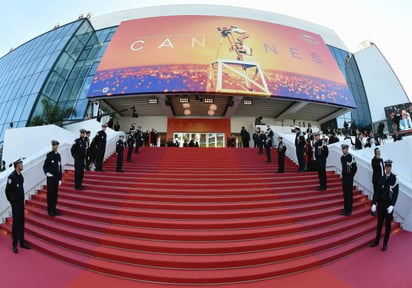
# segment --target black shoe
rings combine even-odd
[[[75,188],[75,190],[85,190],[85,188],[83,187],[79,187]]]
[[[48,215],[51,217],[55,217],[57,215],[55,213],[49,212],[48,211]]]
[[[350,216],[351,214],[351,212],[348,212],[343,215],[347,216]]]
[[[384,244],[381,250],[384,251],[386,251],[387,250],[387,246],[388,245]]]
[[[19,252],[17,247],[15,246],[13,246],[13,252],[16,254],[20,253]]]
[[[375,240],[372,244],[371,243],[369,247],[375,247],[379,245],[379,241],[377,241]]]
[[[29,244],[25,243],[24,243],[19,246],[25,249],[29,249],[27,250],[31,249],[31,246]]]
[[[61,214],[59,210],[55,210],[54,215],[56,216],[60,216]]]
[[[344,211],[339,214],[340,215],[346,215],[346,212]]]

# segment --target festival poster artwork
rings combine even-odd
[[[212,16],[185,16],[157,17],[131,20],[122,22],[110,43],[97,70],[88,94],[89,98],[123,95],[162,93],[202,92],[223,94],[230,93],[267,97],[279,97],[328,103],[355,108],[354,99],[336,62],[320,35],[286,26],[272,23],[248,19]]]

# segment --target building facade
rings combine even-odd
[[[127,20],[184,15],[196,15],[230,17],[254,20],[299,29],[320,35],[336,62],[355,100],[356,108],[346,107],[342,109],[328,105],[318,111],[326,109],[325,115],[318,119],[305,119],[305,112],[300,119],[299,109],[295,109],[296,114],[290,113],[290,107],[296,108],[299,103],[278,101],[272,108],[280,107],[278,112],[270,112],[259,111],[267,118],[273,117],[281,121],[298,119],[312,121],[317,121],[321,124],[342,127],[344,121],[353,121],[357,127],[371,127],[373,123],[370,99],[363,80],[366,76],[359,70],[365,66],[364,57],[359,56],[363,67],[358,66],[357,59],[347,48],[335,32],[330,29],[306,21],[283,15],[255,10],[223,6],[195,5],[174,5],[170,6],[149,7],[117,12],[89,19],[82,18],[44,33],[16,48],[0,58],[0,142],[3,138],[5,129],[12,127],[23,127],[31,125],[36,117],[44,117],[44,101],[59,106],[61,110],[72,110],[65,118],[69,120],[79,120],[96,115],[96,99],[87,97],[98,68],[112,39],[122,22]],[[236,95],[232,95],[221,117],[244,116],[249,112],[229,114],[236,104]],[[165,116],[169,118],[179,116],[174,106],[173,112],[159,110],[151,114],[147,112],[145,116]],[[106,102],[101,108],[120,116],[124,115],[121,110]],[[158,95],[158,99],[169,105],[172,100],[169,96]],[[143,111],[135,111],[142,115],[151,109],[139,108]],[[254,103],[258,104],[262,100],[256,99]],[[261,107],[267,106],[264,102]],[[249,115],[254,117],[260,115]]]

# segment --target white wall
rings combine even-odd
[[[371,113],[372,121],[374,123],[379,121],[386,120],[386,116],[384,112],[384,107],[409,102],[409,100],[398,78],[385,58],[375,45],[371,45],[355,54],[355,58],[358,65],[365,88]]]
[[[101,127],[100,123],[95,120],[89,120],[77,123],[68,126],[64,129],[54,125],[10,129],[6,130],[3,153],[7,165],[22,157],[27,158],[23,161],[24,169],[23,173],[25,180],[24,186],[26,198],[27,199],[39,189],[45,182],[46,178],[43,172],[42,168],[46,154],[51,150],[51,140],[57,140],[60,142],[59,149],[62,159],[62,163],[63,169],[72,167],[74,161],[70,153],[70,149],[75,139],[79,137],[79,130],[82,128],[92,131],[92,137]],[[4,193],[8,175],[13,171],[12,167],[0,173],[0,221],[4,221],[4,217],[9,217],[10,207]],[[108,135],[105,158],[108,158],[115,150],[115,144],[122,132],[115,132],[108,128],[106,131]]]

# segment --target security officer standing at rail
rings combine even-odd
[[[318,189],[320,191],[325,191],[327,188],[327,184],[326,163],[329,152],[326,141],[320,139],[320,133],[318,132],[314,134],[315,139],[315,143],[314,147],[315,151],[315,156],[319,181],[320,185]]]
[[[71,149],[71,153],[74,159],[75,173],[75,189],[78,190],[82,190],[86,189],[82,186],[82,183],[84,175],[85,164],[87,144],[85,139],[86,131],[85,129],[81,129],[80,132],[80,137],[76,139],[74,144],[72,145]]]
[[[385,231],[384,240],[383,244],[382,251],[386,251],[390,235],[394,207],[398,198],[399,188],[397,181],[396,175],[392,173],[392,160],[388,160],[384,162],[385,168],[385,174],[381,177],[380,186],[379,190],[374,195],[373,200],[373,204],[371,210],[372,213],[375,213],[378,209],[378,217],[376,238],[370,247],[374,247],[378,245],[380,240],[382,227],[384,220],[385,222]]]
[[[278,148],[277,146],[278,154],[278,169],[277,173],[284,173],[284,165],[285,153],[287,149],[286,145],[283,142],[283,137],[279,136],[278,139]]]
[[[123,172],[122,169],[123,160],[124,144],[124,137],[122,134],[120,137],[119,135],[119,139],[116,143],[116,149],[117,159],[116,172]],[[131,151],[133,151],[132,148]]]
[[[305,142],[304,134],[301,131],[299,127],[295,126],[295,134],[296,132],[295,140],[296,154],[298,161],[299,166],[298,171],[299,172],[305,172],[305,162],[304,158]]]
[[[107,135],[105,131],[108,125],[104,124],[100,127],[103,129],[99,131],[95,137],[96,153],[96,167],[95,171],[103,171],[103,163],[106,147]]]
[[[343,143],[341,146],[343,154],[341,157],[342,173],[342,183],[344,202],[344,210],[340,215],[350,216],[352,211],[353,201],[353,180],[355,175],[357,171],[357,165],[355,159],[349,152],[349,145]]]
[[[127,138],[127,144],[128,148],[127,153],[127,162],[131,162],[132,160],[133,146],[135,142],[135,131],[133,130],[131,130],[128,135]]]
[[[7,199],[11,203],[13,221],[12,228],[12,241],[13,251],[16,255],[19,252],[17,246],[19,241],[21,247],[27,249],[31,249],[30,245],[25,241],[24,234],[25,219],[24,208],[25,201],[24,186],[24,178],[22,174],[23,167],[23,163],[21,159],[14,161],[14,167],[15,169],[8,177],[5,191]]]
[[[44,172],[47,177],[47,197],[48,215],[51,217],[59,216],[60,212],[56,209],[58,194],[58,188],[61,184],[62,179],[62,175],[61,156],[57,150],[59,145],[59,142],[53,139],[51,143],[52,147],[52,151],[47,154],[44,162],[43,169]]]

